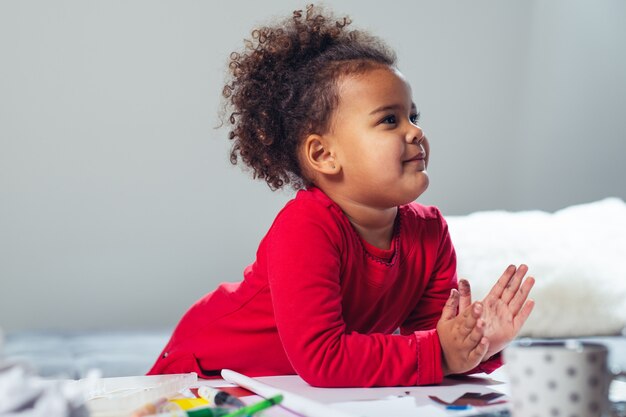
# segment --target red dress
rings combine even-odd
[[[370,245],[360,237],[340,208],[317,187],[299,192],[280,212],[258,248],[256,261],[245,269],[243,282],[225,283],[199,300],[186,312],[149,374],[195,372],[204,377],[219,375],[220,369],[227,368],[252,376],[298,374],[311,385],[326,387],[408,386],[440,383],[442,379],[440,343],[435,328],[451,289],[457,286],[455,253],[445,222],[438,209],[413,203],[399,207],[391,248],[383,250]],[[500,365],[499,360],[485,362],[477,371],[491,371]]]

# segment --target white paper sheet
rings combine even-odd
[[[264,383],[329,405],[358,417],[407,416],[433,417],[459,415],[458,411],[446,410],[444,406],[437,404],[428,397],[432,395],[439,397],[442,401],[451,402],[467,392],[488,393],[497,392],[506,394],[507,389],[506,374],[499,370],[490,375],[482,374],[472,377],[456,379],[445,379],[441,385],[412,387],[356,388],[313,388],[297,376],[278,376],[254,378]],[[478,411],[481,407],[475,407],[474,412]]]
[[[430,405],[419,406],[415,404],[415,399],[411,397],[395,397],[387,400],[356,401],[333,403],[333,407],[344,411],[359,417],[381,417],[385,416],[402,417],[414,417],[418,416],[437,417],[447,417],[448,415],[445,410],[438,406]]]

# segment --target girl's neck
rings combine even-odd
[[[394,230],[395,221],[397,214],[398,207],[384,208],[380,208],[368,206],[356,201],[344,197],[340,195],[334,195],[325,191],[326,194],[340,207],[355,229],[364,240],[370,244],[381,249],[385,250],[390,248]]]

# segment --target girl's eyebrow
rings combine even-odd
[[[370,111],[370,115],[373,115],[378,113],[385,112],[393,110],[403,109],[404,107],[403,105],[399,104],[394,104],[390,105],[384,105],[375,109],[371,112]],[[412,111],[416,111],[416,107],[414,103],[411,103],[411,109]]]

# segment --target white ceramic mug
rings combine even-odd
[[[509,377],[512,401],[512,417],[602,417],[609,416],[610,404],[608,395],[611,382],[616,377],[624,374],[614,375],[607,366],[608,348],[602,344],[572,340],[560,341],[535,341],[522,339],[511,344],[504,350],[504,360]]]

